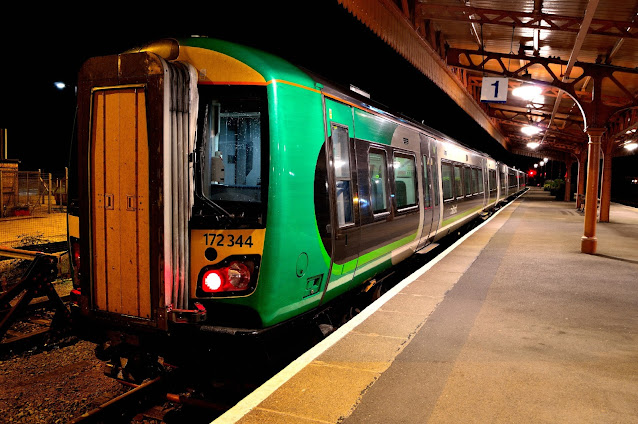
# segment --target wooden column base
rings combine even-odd
[[[597,243],[597,239],[594,235],[594,237],[589,237],[583,236],[581,239],[581,252],[584,253],[590,254],[594,254],[596,253]]]

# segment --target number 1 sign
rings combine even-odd
[[[483,77],[482,83],[481,96],[480,100],[483,102],[498,102],[503,103],[507,101],[508,87],[508,78],[488,77]]]

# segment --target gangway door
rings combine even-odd
[[[151,319],[149,229],[149,159],[146,114],[146,99],[144,87],[102,89],[94,92],[92,101],[93,105],[91,162],[92,174],[92,214],[94,298],[96,307],[100,310],[147,319]]]
[[[80,196],[80,233],[82,257],[90,259],[87,268],[84,262],[81,280],[82,294],[87,300],[82,312],[97,315],[117,315],[125,320],[166,329],[169,310],[188,308],[189,233],[188,227],[194,196],[194,181],[192,164],[189,159],[194,151],[197,108],[197,71],[190,65],[168,60],[148,51],[89,59],[80,72],[78,94],[79,150],[78,185]]]

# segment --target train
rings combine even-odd
[[[182,39],[162,39],[120,54],[90,58],[78,73],[77,133],[70,173],[76,176],[68,214],[69,240],[73,270],[73,321],[81,333],[111,350],[119,346],[180,346],[179,340],[208,340],[221,335],[235,338],[259,336],[314,315],[351,293],[378,293],[390,269],[412,255],[428,251],[443,238],[526,188],[526,175],[423,124],[385,109],[359,90],[343,88],[268,52],[220,39],[194,37]]]

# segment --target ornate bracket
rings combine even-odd
[[[542,13],[530,13],[515,11],[498,10],[465,6],[439,5],[428,3],[417,3],[415,17],[421,19],[459,21],[475,24],[483,24],[500,25],[512,27],[571,32],[575,33],[579,32],[583,17],[565,16]],[[599,19],[592,19],[588,33],[593,34],[626,38],[638,38],[638,24],[634,21],[628,22]]]
[[[605,126],[612,116],[622,110],[638,107],[638,98],[628,90],[615,75],[625,73],[638,74],[638,69],[626,68],[609,65],[580,62],[575,63],[573,73],[577,74],[579,68],[583,72],[576,77],[564,82],[563,75],[556,75],[557,67],[567,66],[567,62],[557,58],[547,58],[517,54],[506,54],[475,50],[468,50],[449,48],[446,53],[447,65],[479,72],[494,74],[525,81],[533,81],[525,76],[532,65],[539,65],[543,67],[551,79],[551,82],[536,80],[532,82],[542,85],[547,85],[559,88],[569,95],[580,108],[584,119],[585,130],[590,127],[600,128]],[[619,97],[603,96],[603,80],[607,80],[623,94]],[[590,78],[593,82],[593,89],[589,96],[585,93],[576,91],[576,85],[582,82],[586,78]],[[519,61],[523,64],[512,70],[511,65]],[[503,62],[512,58],[514,62],[508,61],[508,66]]]

